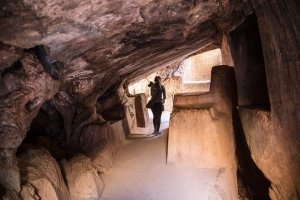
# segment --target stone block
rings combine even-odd
[[[171,121],[169,130],[168,151],[168,163],[178,163],[191,164],[203,168],[217,168],[227,166],[235,165],[234,154],[235,149],[233,135],[232,122],[230,118],[214,120],[211,116],[209,110],[205,109],[185,109],[171,113]]]
[[[237,199],[237,165],[235,157],[235,143],[232,116],[232,110],[235,103],[236,96],[235,91],[235,81],[233,68],[226,66],[217,66],[212,68],[212,79],[209,92],[204,93],[182,94],[176,95],[174,99],[174,110],[171,115],[168,142],[168,151],[167,160],[168,164],[180,164],[202,168],[208,168],[221,169],[225,170],[228,178],[228,182],[230,189],[225,196],[231,199]]]

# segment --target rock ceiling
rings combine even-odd
[[[150,0],[70,0],[61,1],[57,0],[50,1],[46,0],[3,0],[0,4],[1,11],[0,18],[0,45],[0,56],[7,58],[2,61],[0,69],[8,66],[22,56],[23,52],[38,45],[43,45],[47,47],[47,52],[52,61],[59,60],[65,64],[60,68],[59,73],[63,83],[81,80],[91,80],[98,84],[100,80],[104,81],[103,77],[109,77],[107,81],[114,81],[110,78],[121,80],[128,79],[143,75],[150,70],[183,58],[212,43],[219,43],[221,22],[227,20],[235,13],[240,13],[244,15],[242,1],[221,0],[168,0],[164,1]]]

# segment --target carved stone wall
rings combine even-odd
[[[299,199],[300,183],[299,185],[300,160],[299,153],[300,149],[299,136],[300,125],[299,100],[300,91],[299,86],[299,63],[300,58],[299,47],[300,49],[299,38],[300,16],[298,12],[300,6],[297,1],[284,1],[274,0],[270,1],[258,0],[253,0],[251,3],[254,9],[257,18],[262,47],[263,58],[266,74],[267,90],[269,97],[270,107],[270,111],[267,111],[263,108],[240,107],[239,111],[247,141],[251,152],[252,157],[257,165],[271,182],[270,193],[271,199]],[[237,85],[240,86],[245,82],[252,81],[258,76],[254,72],[253,76],[237,81]],[[254,67],[252,66],[246,66],[237,62],[238,57],[233,56],[235,64],[244,69]],[[247,87],[243,89],[247,93]],[[239,77],[239,72],[236,76]],[[264,96],[265,94],[259,94]]]
[[[234,132],[232,118],[232,110],[234,109],[236,100],[234,70],[232,67],[224,66],[217,66],[212,69],[212,81],[209,93],[195,94],[176,95],[174,101],[174,110],[171,116],[168,143],[168,153],[167,158],[168,164],[179,164],[196,166],[202,168],[224,168],[229,177],[228,179],[230,187],[226,193],[227,198],[232,199],[237,199],[237,164],[235,158],[235,147]]]

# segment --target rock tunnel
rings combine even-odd
[[[300,199],[300,50],[300,2],[296,0],[172,0],[165,1],[149,0],[39,0],[1,0],[0,8],[0,198],[7,200],[23,199],[60,200],[151,200],[207,200],[212,199],[295,200]],[[157,75],[161,76],[167,92],[161,135],[156,137],[148,137],[153,130],[150,111],[145,108],[149,95],[148,83]]]

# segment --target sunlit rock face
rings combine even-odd
[[[183,80],[186,84],[186,82],[193,82],[210,81],[211,79],[211,70],[213,66],[221,65],[222,64],[222,60],[221,53],[220,49],[217,49],[193,56],[185,60],[184,60],[183,64],[184,74]]]

